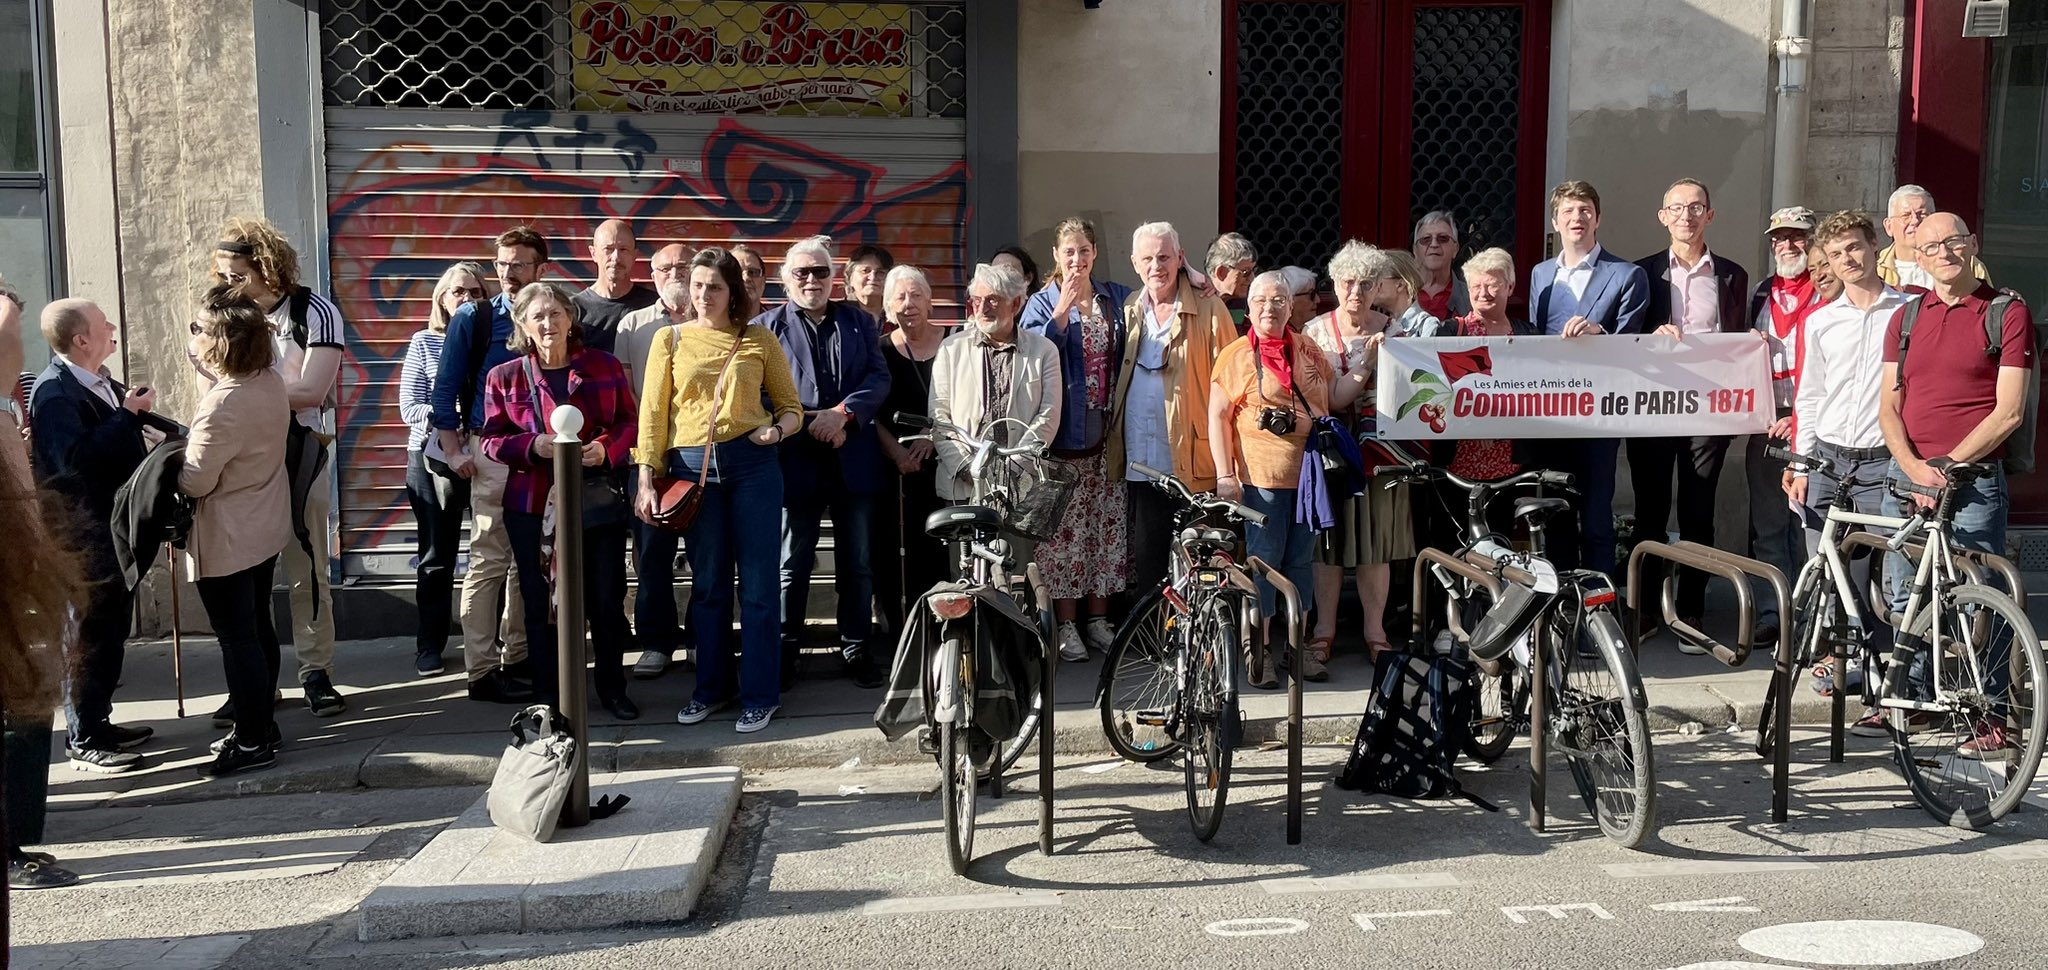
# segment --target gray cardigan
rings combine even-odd
[[[983,341],[971,323],[944,341],[934,359],[929,408],[934,421],[952,425],[981,435],[987,397],[984,386]],[[1048,445],[1059,426],[1064,385],[1058,348],[1043,335],[1021,330],[1017,331],[1017,357],[1013,365],[1009,415],[1029,425],[1023,441]],[[965,445],[942,434],[935,444],[938,467],[936,490],[939,497],[953,502],[971,498],[972,492],[954,485],[972,457]]]

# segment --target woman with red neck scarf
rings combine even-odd
[[[1210,446],[1218,472],[1217,493],[1223,498],[1240,501],[1267,517],[1262,525],[1247,525],[1247,552],[1277,567],[1306,599],[1311,593],[1315,531],[1296,519],[1296,493],[1312,418],[1328,414],[1329,372],[1320,350],[1288,328],[1291,291],[1284,274],[1276,271],[1263,274],[1252,281],[1248,299],[1249,333],[1224,349],[1215,363],[1210,399]],[[1258,583],[1261,613],[1270,637],[1284,631],[1284,624],[1271,623],[1279,608],[1276,590],[1262,578]],[[1253,685],[1270,689],[1279,683],[1272,670],[1261,665],[1248,673]]]

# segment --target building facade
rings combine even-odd
[[[925,0],[903,3],[596,0],[0,0],[0,48],[15,55],[0,84],[0,269],[37,302],[65,293],[97,299],[122,326],[124,377],[160,388],[166,411],[190,410],[198,395],[184,363],[184,331],[222,218],[260,212],[299,245],[312,283],[333,295],[351,324],[340,392],[334,576],[360,589],[403,584],[412,573],[412,521],[403,495],[404,434],[395,403],[398,361],[441,269],[456,259],[489,260],[488,239],[510,224],[533,222],[554,241],[557,278],[588,280],[588,231],[608,216],[632,221],[643,245],[757,243],[768,253],[813,232],[882,245],[934,275],[943,318],[959,297],[963,271],[1011,241],[1049,257],[1053,224],[1078,213],[1101,227],[1103,275],[1128,280],[1129,231],[1143,221],[1170,219],[1193,251],[1227,229],[1250,235],[1266,263],[1321,266],[1345,238],[1405,245],[1415,215],[1444,207],[1459,213],[1467,247],[1505,245],[1525,267],[1551,250],[1542,193],[1560,178],[1587,178],[1603,191],[1608,248],[1634,258],[1664,244],[1654,210],[1670,180],[1691,175],[1714,191],[1714,248],[1760,271],[1765,215],[1777,204],[1879,209],[1894,183],[1918,180],[1984,227],[1987,262],[2029,294],[2048,282],[2033,235],[2048,225],[2048,168],[2041,159],[2048,0],[2016,0],[2011,37],[1963,41],[1959,0],[1808,0],[1807,46],[1779,45],[1790,3],[1776,0],[1158,0]],[[1781,62],[1789,49],[1805,68],[1797,198],[1774,198],[1773,167],[1792,146],[1781,134]],[[31,334],[30,363],[48,356]]]

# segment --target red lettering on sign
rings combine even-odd
[[[704,65],[774,68],[807,67],[870,68],[907,66],[908,32],[900,27],[875,28],[852,25],[830,30],[815,26],[806,10],[798,3],[777,4],[763,14],[761,37],[747,37],[735,46],[723,45],[714,28],[680,23],[675,15],[646,15],[636,20],[629,4],[609,0],[588,5],[576,26],[590,41],[583,62],[591,66],[620,65],[686,67]]]

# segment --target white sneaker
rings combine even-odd
[[[668,650],[646,649],[632,667],[632,676],[637,679],[651,679],[659,677],[667,668],[671,661],[671,654]]]
[[[1094,617],[1089,619],[1085,625],[1084,638],[1086,645],[1095,651],[1106,654],[1114,641],[1115,631],[1106,617]]]
[[[1709,654],[1709,649],[1688,638],[1680,637],[1677,643],[1677,649],[1682,654],[1693,656],[1704,656]]]
[[[1087,649],[1074,622],[1069,621],[1058,623],[1059,655],[1064,662],[1085,662],[1088,658]]]
[[[1455,636],[1450,630],[1446,629],[1439,632],[1433,644],[1433,653],[1442,656],[1452,655],[1458,646]]]

